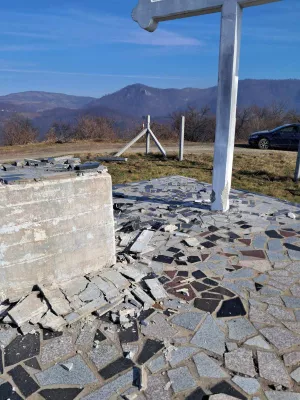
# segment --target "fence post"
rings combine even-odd
[[[179,161],[183,161],[184,153],[184,144],[185,126],[185,116],[182,116],[181,130],[180,134],[179,147]]]
[[[151,138],[150,131],[150,115],[148,115],[147,118],[147,125],[146,142],[146,154],[147,156],[150,152],[150,136]]]
[[[296,165],[294,177],[294,181],[297,182],[298,182],[298,181],[300,177],[300,141],[299,139],[298,151]]]

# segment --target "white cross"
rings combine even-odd
[[[212,193],[212,211],[227,211],[229,207],[229,194],[231,187],[236,119],[236,112],[238,85],[238,78],[240,45],[242,12],[243,8],[275,2],[280,0],[139,0],[138,6],[132,11],[132,17],[142,28],[152,32],[158,27],[158,22],[218,12],[222,12],[219,64],[218,91],[216,119],[216,128]]]
[[[229,0],[139,0],[138,6],[133,10],[132,17],[142,28],[152,32],[156,29],[160,21],[164,21],[188,17],[213,13],[222,11],[222,6]],[[243,8],[258,5],[274,2],[280,0],[233,0]]]

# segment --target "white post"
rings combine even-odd
[[[143,131],[138,134],[138,135],[122,148],[119,152],[115,154],[115,157],[119,157],[120,156],[135,143],[143,136],[147,133],[147,129],[144,129]]]
[[[163,147],[158,140],[154,134],[151,129],[149,131],[151,136],[155,143],[158,148],[164,157],[166,157],[166,152]]]
[[[300,177],[300,141],[299,139],[298,151],[296,165],[294,177],[294,181],[297,182],[299,181]]]
[[[150,131],[150,115],[148,115],[147,118],[147,126],[146,143],[146,154],[147,156],[150,152],[150,140],[151,136]]]
[[[239,3],[235,0],[226,0],[223,5],[222,10],[221,33],[219,63],[218,91],[217,110],[217,115],[214,158],[213,177],[212,206],[212,210],[217,211],[227,211],[229,208],[229,195],[231,187],[231,183],[235,135],[238,82],[238,76],[241,33],[242,9]]]
[[[185,116],[182,116],[181,130],[180,134],[179,147],[179,161],[183,161],[184,151],[184,144],[185,126]]]

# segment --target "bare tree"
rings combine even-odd
[[[100,140],[102,141],[115,139],[116,135],[114,129],[114,121],[108,118],[104,117],[83,116],[78,120],[77,125],[75,131],[75,137],[80,140],[87,139]]]
[[[5,122],[2,129],[3,143],[5,146],[22,145],[30,143],[37,141],[38,135],[38,130],[35,128],[30,120],[20,114],[16,114]]]
[[[74,137],[75,133],[74,132],[74,128],[70,123],[62,122],[54,122],[48,132],[54,138],[55,136],[57,142],[66,142],[70,141],[75,138]]]

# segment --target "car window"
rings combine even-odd
[[[297,130],[295,126],[290,126],[280,129],[280,134],[286,134],[293,133],[297,132]]]

